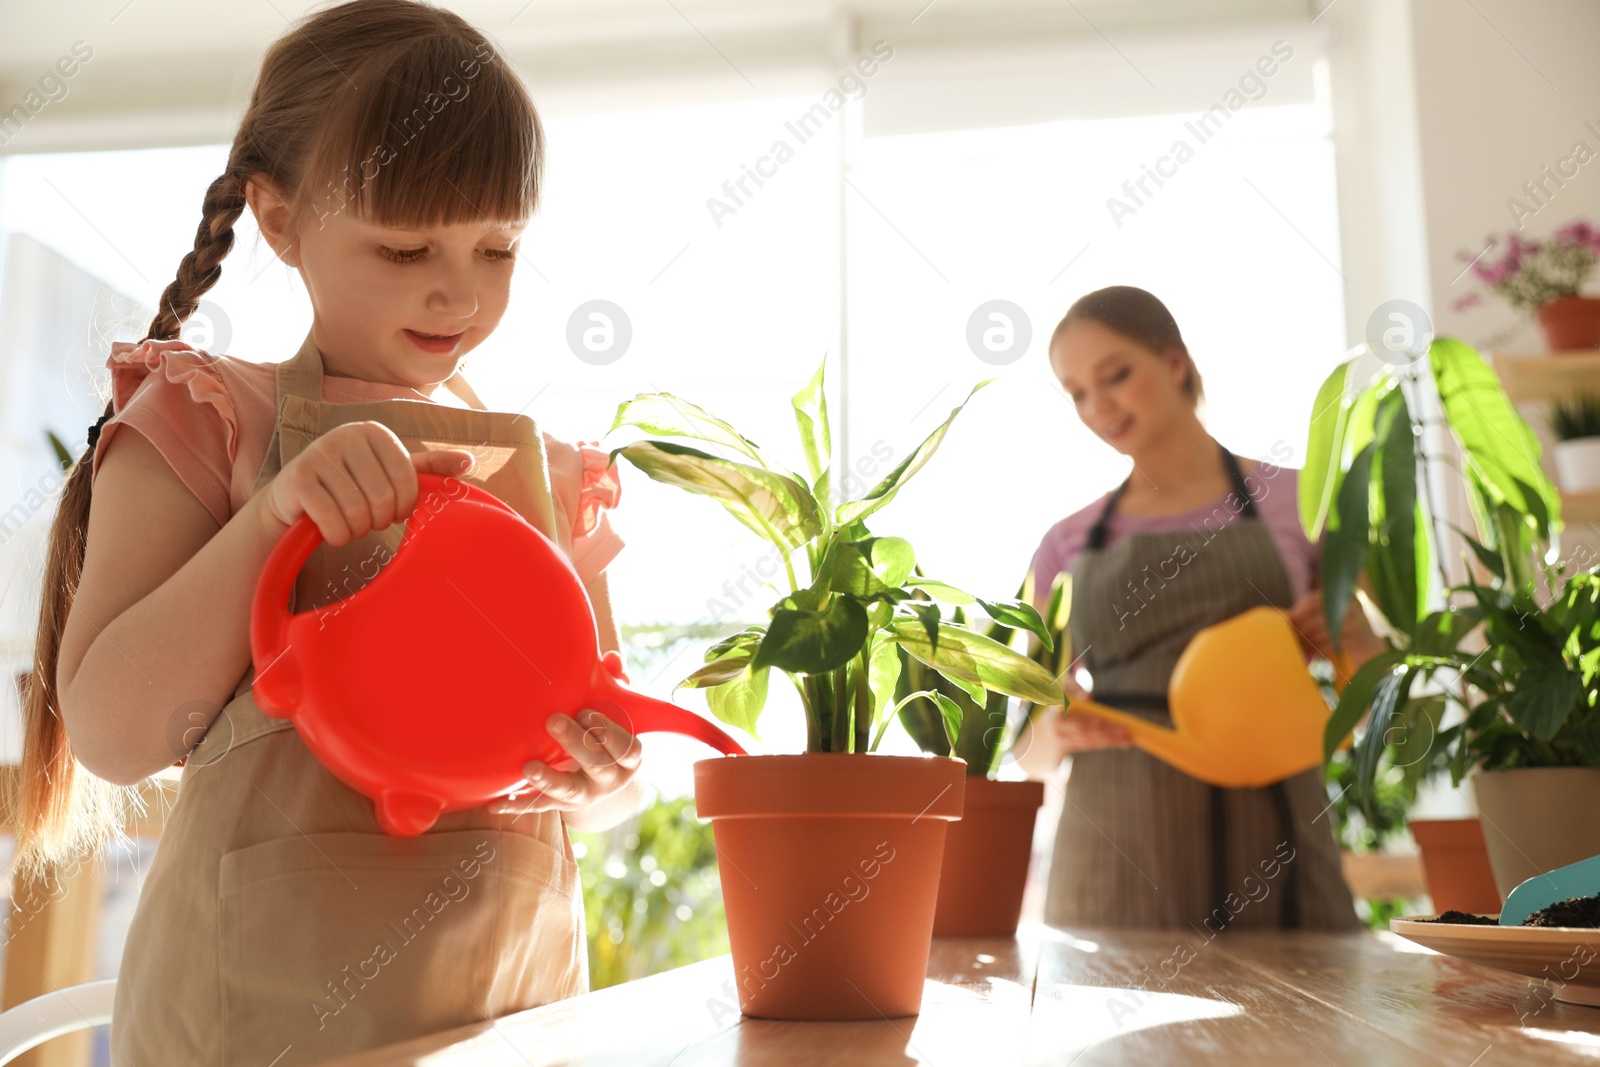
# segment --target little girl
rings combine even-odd
[[[641,800],[638,744],[598,712],[549,720],[571,761],[527,764],[528,791],[484,808],[447,813],[428,834],[398,839],[379,830],[371,801],[337,781],[309,752],[288,720],[266,717],[252,700],[248,608],[265,559],[292,522],[308,514],[326,540],[296,581],[294,611],[316,609],[354,591],[343,579],[399,537],[388,529],[416,506],[419,471],[459,475],[493,492],[560,545],[585,581],[607,650],[618,647],[603,570],[622,545],[606,517],[621,489],[601,450],[556,441],[525,416],[487,411],[459,372],[460,360],[495,330],[507,303],[518,235],[536,207],[544,136],[527,89],[479,31],[452,13],[409,0],[357,0],[310,15],[270,47],[222,175],[209,187],[197,236],[143,341],[111,346],[112,400],[69,479],[54,526],[27,715],[17,870],[34,873],[118,836],[126,787],[178,762],[183,778],[130,927],[118,980],[111,1044],[115,1064],[300,1065],[529,1008],[588,988],[580,885],[565,826],[598,829],[624,818]],[[217,276],[247,205],[277,256],[302,274],[314,311],[310,331],[294,358],[268,365],[194,350],[173,338]],[[441,709],[440,730],[471,729],[470,709]],[[474,670],[470,662],[395,665],[396,669]]]

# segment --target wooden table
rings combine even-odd
[[[1600,1010],[1557,1003],[1540,983],[1443,957],[1388,934],[1226,933],[1213,940],[1188,931],[1063,931],[1034,925],[1013,940],[935,939],[921,1016],[865,1022],[799,1023],[742,1018],[731,995],[732,965],[722,957],[485,1023],[333,1061],[341,1067],[623,1067],[933,1065],[937,1067],[1199,1063],[1329,1065],[1432,1064],[1465,1067],[1593,1062],[1600,1054]]]

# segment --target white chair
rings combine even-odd
[[[21,1054],[55,1037],[86,1028],[107,1024],[111,1021],[116,981],[111,979],[71,986],[39,996],[0,1013],[0,1066],[9,1063]]]

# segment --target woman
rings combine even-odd
[[[1316,576],[1318,553],[1298,526],[1295,471],[1237,458],[1211,438],[1200,420],[1201,381],[1172,316],[1158,299],[1142,289],[1118,285],[1087,294],[1072,306],[1051,337],[1050,364],[1086,426],[1133,462],[1134,471],[1120,487],[1049,529],[1032,559],[1036,596],[1041,609],[1058,571],[1071,573],[1070,646],[1092,678],[1095,699],[1169,725],[1165,695],[1175,660],[1196,631],[1262,604],[1287,608],[1307,654],[1331,652]],[[1349,930],[1360,927],[1345,883],[1320,766],[1259,790],[1214,788],[1133,747],[1124,728],[1056,707],[1043,711],[1017,741],[1018,762],[1033,777],[1048,777],[1069,757],[1071,765],[1045,901],[1045,920],[1053,925],[1188,927],[1212,937],[1223,928],[1295,926]],[[1343,637],[1344,651],[1358,664],[1382,647],[1353,606]],[[1062,679],[1069,698],[1087,694],[1070,676]]]

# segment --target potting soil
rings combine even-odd
[[[1600,927],[1600,895],[1587,897],[1573,897],[1553,904],[1532,914],[1523,922],[1523,926],[1554,927],[1594,928]]]

